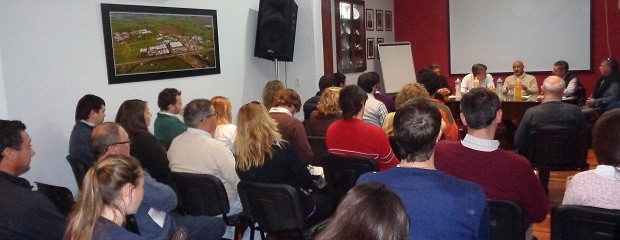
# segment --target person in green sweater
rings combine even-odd
[[[160,109],[154,123],[154,135],[164,146],[167,151],[173,139],[187,130],[187,125],[179,119],[178,115],[181,114],[183,107],[181,96],[181,92],[174,88],[166,88],[160,92],[158,96],[158,105]]]

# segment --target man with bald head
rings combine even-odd
[[[525,113],[516,132],[514,141],[518,152],[523,155],[527,156],[528,140],[530,133],[539,129],[572,129],[576,131],[585,130],[588,128],[587,120],[581,112],[579,107],[575,105],[562,102],[561,100],[565,87],[565,82],[562,78],[555,76],[550,76],[544,80],[542,87],[543,97],[542,104],[528,109]],[[539,178],[546,192],[548,192],[549,171],[541,171],[539,173]]]
[[[516,87],[517,79],[521,79],[521,86],[523,91],[523,95],[530,95],[529,99],[536,99],[539,93],[538,88],[537,82],[535,77],[524,72],[524,64],[520,61],[515,61],[512,66],[514,74],[506,78],[505,82],[502,88],[502,92],[506,95],[509,90],[512,90]]]

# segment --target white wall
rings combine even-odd
[[[73,122],[75,104],[81,96],[90,93],[100,96],[106,101],[107,121],[113,121],[118,107],[124,100],[136,98],[148,101],[150,109],[153,114],[158,110],[156,102],[158,92],[167,87],[174,87],[182,91],[184,103],[196,98],[210,98],[216,95],[222,95],[231,98],[235,109],[252,100],[259,100],[262,88],[267,81],[274,78],[274,62],[253,57],[258,7],[258,0],[237,0],[215,1],[181,0],[170,1],[166,0],[111,0],[106,3],[209,9],[217,10],[218,19],[221,74],[124,84],[108,85],[103,40],[100,5],[100,1],[67,0],[51,1],[19,0],[7,0],[0,9],[0,89],[0,117],[21,120],[28,126],[27,132],[31,135],[36,153],[31,164],[31,170],[23,176],[31,181],[39,181],[68,187],[76,194],[77,187],[69,166],[65,159],[68,149],[68,141]],[[288,86],[298,91],[304,101],[317,91],[316,83],[323,72],[320,11],[320,0],[297,0],[299,10],[294,61],[287,64],[287,74],[281,71],[281,79],[288,78]],[[293,84],[295,76],[301,78],[301,87]],[[279,67],[284,71],[284,63]]]

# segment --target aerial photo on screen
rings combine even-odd
[[[201,69],[216,68],[215,47],[217,43],[214,42],[213,16],[201,15],[184,15],[153,13],[143,13],[109,12],[110,20],[115,71],[117,76],[123,75]]]

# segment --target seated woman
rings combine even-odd
[[[454,121],[450,108],[435,99],[431,99],[433,103],[440,111],[442,118],[442,131],[444,140],[459,141],[458,130],[457,124]],[[401,90],[397,95],[395,102],[398,109],[402,104],[411,99],[420,97],[423,98],[430,98],[430,96],[424,85],[417,83],[408,83],[410,84],[405,84]],[[389,113],[386,117],[384,123],[382,127],[388,136],[391,137],[394,135],[393,130],[393,125],[394,113]],[[433,71],[431,74],[435,74]]]
[[[313,239],[318,240],[359,239],[398,240],[403,240],[408,238],[409,224],[410,220],[405,209],[404,205],[396,193],[379,183],[373,182],[367,182],[355,186],[348,192],[340,203],[330,223]]]
[[[98,162],[88,170],[85,176],[80,197],[70,216],[64,239],[70,240],[91,239],[95,240],[112,239],[142,239],[141,237],[130,232],[122,227],[127,215],[135,214],[142,201],[144,190],[144,180],[140,164],[134,157],[119,155],[111,155]]]
[[[301,160],[306,164],[310,164],[313,158],[313,152],[308,140],[303,123],[293,116],[300,111],[301,103],[300,97],[296,91],[292,89],[286,88],[279,90],[273,101],[272,106],[269,110],[269,116],[277,122],[277,127],[280,134],[282,135],[283,139],[289,142]]]
[[[320,136],[324,137],[327,131],[328,126],[332,123],[342,118],[341,110],[338,103],[339,95],[341,88],[339,87],[329,87],[323,91],[317,106],[318,110],[312,111],[308,120],[305,125],[306,127],[306,132],[308,136]]]
[[[222,142],[230,149],[234,152],[234,147],[236,131],[237,127],[232,123],[232,105],[230,99],[222,96],[215,96],[210,100],[215,110],[217,119],[217,126],[215,131],[214,138]]]
[[[306,214],[306,223],[315,223],[330,216],[333,211],[333,204],[330,198],[317,191],[313,179],[305,165],[299,158],[289,143],[282,139],[274,120],[270,118],[263,106],[257,103],[248,103],[240,108],[237,119],[236,151],[237,155],[236,170],[241,180],[265,183],[287,184],[297,189],[302,206]]]
[[[620,195],[620,110],[615,110],[604,114],[599,118],[594,127],[593,132],[592,147],[599,165],[594,169],[576,174],[568,184],[562,204],[582,205],[610,209],[615,209],[620,210],[620,202],[618,198]]]
[[[171,185],[169,163],[165,149],[152,133],[147,130],[151,120],[151,114],[148,107],[147,102],[136,99],[124,101],[119,108],[116,117],[115,122],[121,125],[127,132],[131,140],[130,151],[130,155],[138,159],[145,170],[156,180],[161,183]]]

